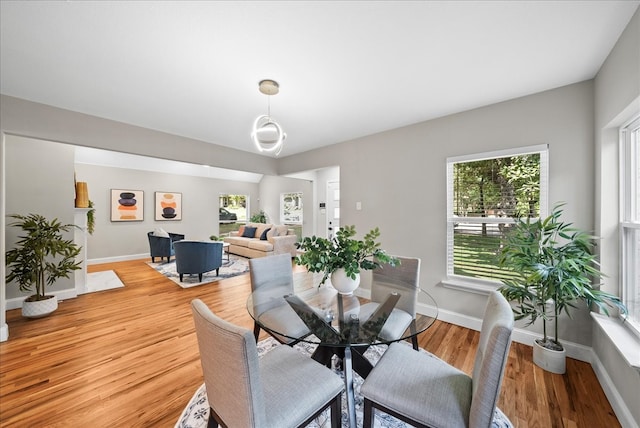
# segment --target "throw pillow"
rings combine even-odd
[[[262,232],[262,233],[260,237],[260,240],[267,240],[267,233],[272,229],[270,228],[266,229]]]
[[[274,227],[272,227],[267,233],[267,237],[266,235],[267,240],[275,236],[279,236],[277,234],[277,229]]]
[[[159,237],[163,237],[168,238],[170,237],[168,233],[169,232],[167,232],[161,228],[156,228],[154,231],[153,235]]]
[[[243,232],[242,237],[253,238],[255,235],[256,229],[258,228],[246,226]]]
[[[243,234],[245,229],[245,225],[241,225],[243,226],[240,226],[238,230],[238,235],[236,236],[243,236]]]

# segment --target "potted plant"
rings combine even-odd
[[[399,263],[398,259],[387,254],[376,240],[381,234],[377,227],[368,232],[362,240],[355,239],[356,231],[354,226],[346,226],[339,229],[334,238],[330,240],[325,238],[314,236],[305,238],[296,245],[303,252],[295,258],[295,263],[306,267],[308,271],[316,273],[320,272],[324,274],[319,285],[323,284],[331,276],[332,285],[340,292],[344,294],[351,294],[359,284],[361,270],[371,270],[380,266],[382,262],[394,266]],[[340,288],[346,281],[345,288]]]
[[[266,214],[262,209],[258,212],[253,214],[250,218],[250,222],[257,223],[262,223],[266,224],[267,220],[266,218]]]
[[[595,237],[560,220],[563,204],[557,204],[548,217],[534,221],[530,219],[518,220],[513,228],[507,233],[506,242],[500,254],[500,264],[513,271],[515,277],[505,281],[499,291],[509,300],[517,302],[514,308],[515,320],[529,318],[528,326],[541,317],[543,325],[543,338],[534,342],[534,363],[554,373],[565,373],[565,351],[558,339],[558,325],[559,315],[563,312],[571,316],[569,309],[574,308],[578,301],[583,300],[589,305],[595,305],[608,315],[608,307],[616,307],[626,314],[626,309],[618,297],[595,288],[594,283],[599,283],[603,276],[593,251]],[[547,321],[554,323],[553,337],[548,336]],[[553,308],[549,311],[548,304]]]
[[[27,317],[35,318],[47,315],[57,309],[57,296],[45,294],[45,285],[53,285],[57,279],[64,277],[69,278],[70,273],[81,268],[81,261],[75,260],[82,249],[71,240],[64,239],[63,232],[67,232],[75,225],[71,224],[63,224],[56,219],[50,221],[38,214],[19,215],[14,214],[8,216],[16,220],[8,225],[20,228],[25,234],[19,237],[16,247],[6,252],[6,261],[8,273],[6,277],[7,282],[15,281],[19,286],[21,291],[35,292],[31,296],[27,297],[23,303],[22,314]]]

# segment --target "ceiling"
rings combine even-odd
[[[255,153],[249,130],[256,116],[266,113],[269,100],[272,114],[288,134],[281,157],[593,78],[640,3],[640,1],[215,1],[86,1],[0,1],[0,89],[3,94]],[[280,82],[280,93],[269,98],[258,91],[258,82],[266,77]]]

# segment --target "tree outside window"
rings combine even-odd
[[[511,276],[509,270],[498,266],[497,258],[505,235],[516,219],[525,217],[538,218],[546,207],[547,146],[536,146],[511,151],[495,152],[447,159],[448,183],[448,273],[450,277],[470,278],[483,281],[500,281]]]

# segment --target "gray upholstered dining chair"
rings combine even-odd
[[[465,427],[486,428],[491,426],[510,346],[514,320],[512,309],[506,299],[498,291],[492,291],[489,296],[484,315],[473,371],[471,377],[432,354],[414,351],[404,343],[392,343],[362,385],[361,390],[364,400],[364,428],[371,427],[375,408],[418,427],[449,428]]]
[[[287,304],[270,305],[271,298],[262,303],[256,291],[266,291],[268,297],[273,295],[266,289],[281,288],[281,296],[293,293],[293,276],[292,263],[290,253],[275,255],[249,259],[249,265],[251,288],[254,293],[253,303],[261,306],[254,308],[254,315],[265,319],[270,326],[279,326],[278,331],[288,335],[284,336],[269,332],[278,341],[292,346],[311,332],[291,307]],[[254,321],[254,338],[258,342],[260,327],[258,323]],[[280,303],[284,303],[283,299]]]
[[[421,259],[417,258],[395,256],[401,263],[395,266],[383,263],[380,267],[373,269],[372,273],[371,294],[371,302],[362,305],[360,309],[360,318],[365,319],[378,308],[391,292],[400,292],[401,296],[379,334],[380,339],[392,341],[400,338],[405,330],[415,322],[419,285]],[[418,342],[417,335],[412,335],[412,342],[414,349],[418,351]]]
[[[208,427],[220,425],[226,427],[253,427],[258,428],[306,426],[326,409],[331,407],[331,427],[336,428],[341,426],[341,395],[345,384],[338,375],[314,360],[287,346],[277,346],[259,358],[255,339],[250,331],[219,318],[200,299],[195,299],[191,303],[210,411]]]

